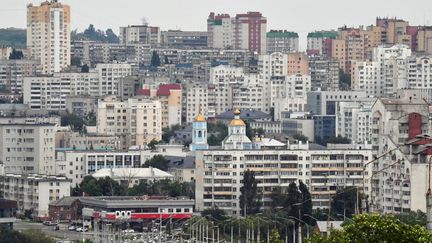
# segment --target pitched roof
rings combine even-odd
[[[60,199],[52,202],[48,205],[57,206],[71,206],[75,201],[79,199],[79,197],[64,197]]]
[[[151,179],[170,178],[174,176],[172,175],[159,169],[150,167],[151,168],[111,168],[113,169],[107,168],[101,169],[91,175],[96,178],[112,177],[113,179],[118,178],[123,178],[127,177],[128,178]]]

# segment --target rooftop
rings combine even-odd
[[[270,115],[261,111],[251,110],[242,110],[240,115],[240,119],[245,120],[265,119],[270,119],[271,117]],[[216,120],[217,119],[231,120],[234,119],[234,111],[232,110],[228,111],[227,111],[216,116]]]
[[[96,178],[110,177],[117,178],[125,178],[132,179],[130,178],[151,179],[164,179],[173,177],[173,175],[169,174],[169,173],[156,168],[151,167],[149,168],[114,168],[110,169],[110,168],[101,169],[91,175]]]
[[[266,37],[271,38],[281,38],[285,37],[290,38],[297,38],[299,37],[298,33],[294,32],[292,32],[284,30],[270,30],[270,32],[267,32]]]

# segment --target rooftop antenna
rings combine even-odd
[[[142,17],[144,18],[141,18],[142,25],[147,26],[148,26],[148,21],[146,17]]]

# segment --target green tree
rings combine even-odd
[[[228,126],[221,122],[217,122],[216,124],[210,123],[208,123],[208,133],[209,135],[207,141],[210,146],[219,146],[221,145],[223,140],[228,136]]]
[[[356,213],[356,209],[357,205],[361,205],[361,195],[357,196],[357,188],[355,187],[345,187],[345,188],[337,190],[337,191],[331,203],[331,207],[333,215],[340,218],[344,219],[344,216],[350,218]],[[357,203],[357,199],[359,200]]]
[[[168,165],[169,161],[165,159],[165,157],[161,155],[155,155],[154,157],[149,160],[148,160],[143,164],[147,167],[150,167],[157,168],[161,170],[166,171],[168,170]]]
[[[335,242],[339,243],[362,242],[432,242],[432,234],[424,227],[418,225],[414,225],[403,224],[401,221],[394,217],[389,215],[375,214],[362,214],[354,216],[352,223],[343,224],[343,229],[332,231],[329,236],[315,236],[309,241],[314,242],[326,243]]]
[[[89,66],[86,64],[82,66],[81,69],[81,73],[89,73]]]
[[[275,228],[273,228],[273,230],[271,232],[269,240],[270,243],[282,243],[284,242],[280,237],[278,230]]]
[[[155,140],[157,139],[153,139],[148,143],[148,147],[152,150],[156,150],[156,145],[160,144],[162,142]]]
[[[176,131],[181,129],[182,127],[178,124],[177,124],[167,128],[163,128],[162,131],[162,139],[165,143],[169,143],[171,138],[172,138],[176,135],[175,134]]]
[[[301,215],[306,215],[304,214],[311,215],[312,215],[312,208],[313,208],[311,195],[306,185],[300,179],[299,181],[299,185],[298,187],[301,194],[302,201],[301,210]],[[306,223],[307,222],[310,225],[315,225],[315,220],[309,217],[302,217]]]
[[[40,230],[36,229],[30,229],[23,231],[23,233],[26,237],[26,238],[30,239],[30,242],[35,243],[52,243],[56,242],[54,239],[48,236]]]
[[[9,60],[16,60],[23,59],[24,56],[22,51],[18,51],[14,48],[10,54],[9,56]]]
[[[427,217],[426,213],[425,213],[420,210],[416,210],[418,211],[411,211],[407,213],[396,214],[395,217],[401,221],[402,223],[412,225],[426,226],[427,221]]]
[[[72,189],[72,196],[80,196],[84,195],[91,196],[121,196],[126,194],[126,188],[115,181],[112,178],[108,177],[97,179],[91,176],[85,176],[83,180],[78,187]]]
[[[257,182],[255,178],[255,173],[252,171],[248,170],[244,172],[243,179],[242,181],[243,185],[240,189],[241,193],[240,200],[240,207],[243,215],[249,215],[258,213],[260,208],[260,198],[258,194],[258,191]]]
[[[83,118],[71,113],[67,113],[69,114],[63,115],[61,117],[61,126],[70,126],[73,131],[79,132],[83,132],[84,122]]]
[[[214,208],[209,208],[202,211],[201,214],[204,217],[210,216],[211,219],[213,220],[213,219],[219,222],[220,222],[227,219],[227,217],[224,210],[220,209],[216,207]]]
[[[301,141],[304,143],[305,143],[309,140],[308,137],[307,137],[302,134],[298,133],[292,136],[294,140],[295,139]]]
[[[166,54],[164,57],[164,64],[169,64],[168,56]]]
[[[106,33],[106,38],[107,42],[112,43],[119,43],[119,37],[114,33],[112,29],[111,30],[110,28],[106,30],[105,35]]]
[[[151,63],[151,67],[156,67],[160,66],[161,63],[159,55],[155,49],[152,54]]]
[[[346,73],[341,69],[339,71],[339,85],[341,90],[349,90],[351,86],[351,75]]]
[[[81,67],[81,59],[77,57],[73,57],[72,55],[71,60],[71,66]]]
[[[295,182],[293,182],[289,184],[287,193],[288,193],[285,207],[288,211],[289,216],[299,217],[299,209],[300,211],[302,205],[298,205],[302,202],[302,195],[298,187]]]

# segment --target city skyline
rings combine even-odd
[[[250,11],[259,11],[268,19],[268,30],[275,29],[283,29],[298,32],[300,37],[300,49],[305,50],[307,33],[317,30],[325,30],[336,29],[344,25],[357,27],[374,24],[376,17],[394,17],[407,20],[413,25],[428,25],[432,23],[432,18],[426,14],[432,12],[432,4],[425,0],[419,0],[407,2],[399,0],[394,1],[390,7],[384,2],[374,2],[370,0],[364,1],[361,6],[343,4],[341,0],[332,1],[330,8],[328,3],[309,1],[295,4],[296,11],[291,11],[289,4],[278,0],[267,1],[266,3],[256,0],[251,1],[239,0],[233,3],[227,0],[220,0],[218,6],[209,1],[187,0],[180,3],[164,0],[150,3],[147,11],[143,2],[136,0],[130,0],[128,5],[122,9],[118,8],[115,2],[104,2],[97,0],[86,2],[75,0],[67,0],[61,2],[71,6],[71,29],[82,31],[92,23],[96,28],[104,30],[110,28],[118,34],[120,26],[124,26],[142,23],[144,17],[150,25],[158,26],[165,30],[171,29],[192,30],[206,31],[206,20],[210,12],[221,13],[227,13],[234,16],[235,14]],[[0,28],[14,27],[25,28],[26,4],[31,3],[39,5],[40,1],[34,0],[30,1],[26,0],[9,1],[1,0],[9,6],[0,10]],[[104,6],[103,11],[91,12],[100,6],[103,2]],[[181,11],[176,11],[184,6],[188,7]],[[180,22],[171,20],[173,19],[181,18]],[[296,21],[304,17],[307,21]],[[158,14],[163,10],[167,14]],[[374,8],[369,8],[373,2]],[[424,6],[420,8],[412,6]],[[325,13],[320,9],[326,9]],[[120,17],[111,18],[116,15]]]

